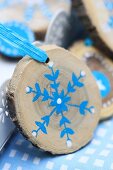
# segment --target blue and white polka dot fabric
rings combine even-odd
[[[0,158],[0,170],[113,170],[113,123],[113,119],[109,120],[101,123],[100,124],[95,132],[93,140],[87,146],[80,150],[74,153],[67,155],[58,156],[54,156],[39,149],[39,150],[34,147],[19,134],[19,133],[14,136],[5,148],[3,152],[1,153]]]
[[[35,39],[34,34],[25,24],[15,21],[13,21],[11,22],[3,23],[3,25],[10,29],[25,39],[29,42],[32,42],[30,43],[34,42]],[[21,50],[20,50],[16,48],[15,48],[7,43],[1,39],[0,40],[0,53],[1,53],[9,57],[18,57],[22,56],[20,57],[24,56],[24,55]]]

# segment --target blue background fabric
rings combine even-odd
[[[58,156],[54,156],[51,154],[38,149],[31,145],[31,143],[24,139],[24,138],[20,133],[16,133],[11,139],[4,149],[0,155],[0,170],[113,170],[113,122],[113,118],[110,120],[105,121],[101,123],[100,123],[95,132],[94,137],[90,143],[87,146],[76,152],[71,154]]]

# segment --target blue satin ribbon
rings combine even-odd
[[[25,40],[27,39],[25,39],[10,29],[1,24],[0,25],[0,39],[4,40],[5,41],[11,45],[12,46],[16,48],[21,50],[25,55],[28,55],[35,60],[37,60],[37,61],[45,63],[48,59],[48,56],[46,52],[37,47],[30,43]]]

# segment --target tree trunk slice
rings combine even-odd
[[[96,1],[90,0],[76,0],[73,2],[74,7],[76,10],[78,16],[85,27],[85,28],[88,32],[90,37],[94,40],[94,45],[103,52],[107,55],[111,57],[113,57],[113,42],[112,40],[113,30],[111,26],[110,27],[108,22],[109,18],[109,13],[107,10],[106,6],[105,6],[103,1],[101,0],[94,2]]]
[[[70,51],[86,63],[87,63],[88,67],[90,68],[92,72],[97,71],[98,71],[98,75],[97,73],[98,76],[100,72],[101,73],[106,77],[100,76],[99,77],[101,81],[104,78],[106,80],[106,84],[104,81],[104,85],[102,89],[102,85],[100,88],[101,88],[100,92],[104,91],[105,90],[105,97],[102,93],[101,95],[102,99],[102,108],[100,120],[106,119],[112,116],[113,116],[113,63],[109,58],[108,60],[108,56],[104,55],[98,50],[92,46],[86,46],[83,41],[81,41],[79,42],[74,44],[70,49]],[[102,90],[104,87],[105,85],[106,89],[103,90]],[[96,79],[98,79],[97,76]],[[108,86],[109,84],[109,88]],[[107,90],[108,89],[110,90]]]
[[[14,20],[21,22],[26,23],[31,30],[37,35],[35,36],[41,39],[44,39],[45,34],[47,30],[47,28],[52,17],[58,10],[63,9],[68,13],[70,13],[71,6],[71,2],[67,1],[66,3],[65,0],[60,1],[56,0],[45,0],[44,5],[40,2],[37,1],[31,2],[33,5],[33,9],[32,6],[30,11],[29,7],[30,7],[29,2],[30,1],[24,0],[21,4],[21,5],[16,2],[13,3],[9,5],[6,5],[6,7],[2,7],[0,10],[1,10],[2,15],[0,15],[0,21],[3,22],[16,21]],[[26,13],[25,14],[26,10],[28,15],[28,18],[25,17]],[[3,2],[3,0],[0,0],[0,6]],[[29,15],[33,15],[30,20]],[[27,11],[27,10],[29,9],[29,11]]]
[[[101,102],[99,92],[94,78],[85,64],[81,61],[75,57],[69,52],[60,47],[47,45],[48,46],[42,46],[41,49],[45,50],[50,58],[50,62],[47,64],[43,64],[33,60],[27,56],[18,63],[12,78],[9,84],[7,96],[9,111],[11,118],[23,135],[37,147],[50,152],[53,154],[65,154],[73,152],[79,149],[88,143],[92,139],[93,133],[96,127],[100,117]],[[66,97],[67,85],[69,81],[72,83],[72,73],[76,75],[77,79],[81,74],[80,82],[84,84],[82,88],[76,86],[76,91],[71,93],[67,92],[70,97],[70,103]],[[53,73],[50,72],[51,68],[53,68],[55,76],[57,74],[58,79],[54,81],[61,82],[58,88],[50,86],[50,82],[52,85],[52,81],[49,80],[51,75],[53,76]],[[49,123],[46,118],[46,122],[44,125],[47,131],[47,134],[44,133],[45,129],[41,128],[43,127],[38,124],[36,127],[35,121],[43,123],[45,119],[41,118],[48,115],[49,117],[52,110],[56,111],[52,116]],[[35,87],[36,83],[39,83],[39,87],[37,84],[37,95],[39,95],[40,89],[43,96],[40,97],[34,102],[31,101],[36,98],[36,92],[35,95],[31,93],[31,87],[36,91]],[[46,97],[43,91],[45,87],[49,94],[53,99],[42,101],[43,97]],[[83,108],[81,105],[81,111],[77,108],[66,104],[75,104],[80,105],[84,100],[89,102],[84,104]],[[69,120],[61,121],[63,112],[64,116]],[[90,109],[90,113],[84,109],[85,105],[87,105],[87,109],[91,108]],[[65,95],[59,95],[63,88]],[[71,128],[71,131],[67,132],[66,127]],[[60,72],[59,77],[56,71],[58,68]],[[50,74],[48,78],[44,77],[45,74]],[[65,129],[65,135],[60,133]],[[36,136],[36,129],[40,130]],[[67,139],[66,132],[69,135]],[[66,99],[67,103],[63,100]],[[55,64],[52,66],[53,62]],[[58,95],[57,91],[58,89]]]

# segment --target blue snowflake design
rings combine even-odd
[[[78,110],[79,110],[79,113],[83,116],[90,112],[90,114],[94,113],[94,106],[92,106],[88,107],[88,103],[89,104],[87,100],[81,102],[80,105],[74,104],[76,103],[71,103],[71,99],[70,94],[75,93],[77,89],[82,88],[84,87],[84,83],[81,81],[85,76],[85,72],[83,71],[81,71],[79,77],[76,76],[75,73],[72,73],[72,80],[68,82],[66,92],[63,89],[59,91],[60,83],[58,80],[58,79],[60,72],[61,71],[57,70],[54,71],[53,65],[49,65],[48,68],[50,70],[50,74],[44,74],[44,76],[49,82],[50,80],[50,88],[51,88],[53,92],[52,91],[51,96],[45,87],[42,93],[39,83],[36,82],[35,85],[35,89],[29,86],[26,89],[26,93],[29,94],[33,93],[34,95],[32,102],[36,102],[36,101],[40,100],[43,102],[45,102],[49,100],[49,107],[53,108],[51,109],[52,111],[47,115],[41,118],[41,121],[35,121],[35,123],[37,127],[37,129],[32,131],[32,135],[35,137],[37,137],[38,136],[40,131],[44,134],[47,134],[47,127],[49,126],[50,120],[53,114],[60,116],[61,120],[60,118],[59,126],[61,127],[60,138],[66,137],[66,142],[68,147],[71,147],[72,145],[71,139],[71,135],[74,135],[75,133],[73,129],[68,126],[72,123],[71,122],[66,116],[66,115],[71,107],[73,107]]]
[[[53,15],[52,10],[51,12],[49,5],[44,1],[46,0],[40,0],[42,1],[35,0],[34,3],[29,1],[28,0],[28,4],[26,8],[24,13],[24,17],[25,21],[30,21],[33,17],[35,13],[39,8],[42,12],[43,16],[44,16],[49,20],[51,19]],[[22,0],[5,0],[1,3],[0,4],[0,9],[3,9],[9,7],[14,4],[19,4],[25,2]]]

